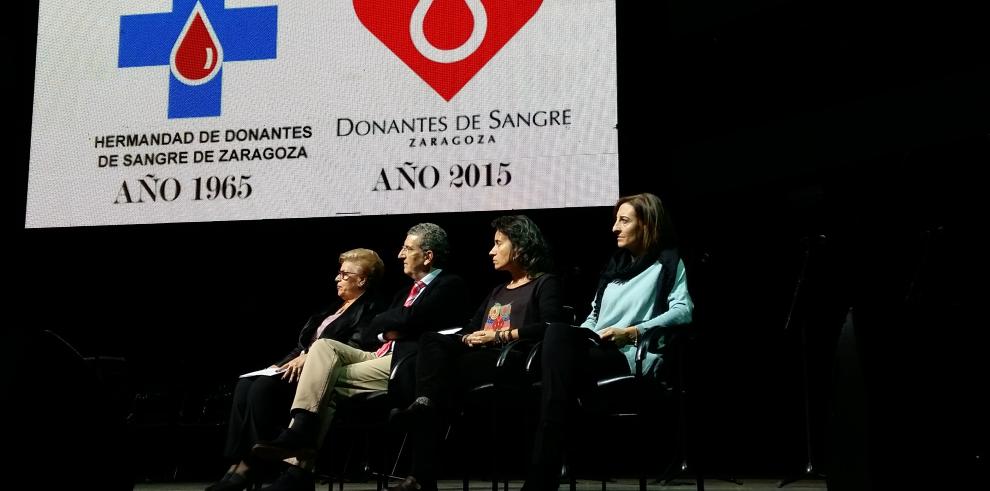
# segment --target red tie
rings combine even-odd
[[[420,291],[427,285],[419,279],[412,286],[406,300],[403,305],[405,307],[410,307],[413,303]],[[389,353],[392,347],[393,341],[389,340],[376,351],[376,357],[382,357]]]
[[[414,301],[421,290],[426,286],[425,283],[418,279],[412,286],[409,294],[406,299],[404,303],[404,307],[410,307]]]

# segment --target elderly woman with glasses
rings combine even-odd
[[[319,339],[331,339],[362,349],[372,348],[362,344],[371,321],[383,307],[371,292],[384,274],[384,263],[377,253],[368,249],[353,249],[339,255],[339,270],[335,278],[337,299],[330,307],[311,316],[300,331],[297,346],[271,366],[277,374],[240,378],[235,389],[224,454],[232,463],[222,479],[205,489],[209,491],[242,490],[257,477],[252,469],[258,464],[251,455],[252,447],[259,441],[275,438],[283,427],[285,409],[291,402],[311,345]]]

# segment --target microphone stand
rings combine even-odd
[[[798,481],[808,479],[825,479],[825,475],[817,471],[813,459],[811,422],[810,383],[808,352],[807,323],[802,320],[800,326],[802,373],[804,408],[804,424],[806,449],[806,463],[803,472],[781,480],[777,486],[779,488]],[[800,272],[798,276],[784,329],[785,332],[790,330],[810,261],[812,242],[809,237],[805,237],[805,244],[804,255]],[[824,239],[820,234],[817,238]]]

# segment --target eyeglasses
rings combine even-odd
[[[360,277],[361,273],[355,272],[350,272],[342,270],[339,270],[337,276],[345,281],[351,279],[349,278],[356,275]]]

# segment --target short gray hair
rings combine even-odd
[[[442,228],[435,224],[431,223],[420,223],[410,228],[406,235],[413,235],[419,237],[422,243],[421,248],[425,251],[432,251],[434,262],[438,268],[444,265],[449,254],[449,244],[447,234]]]

